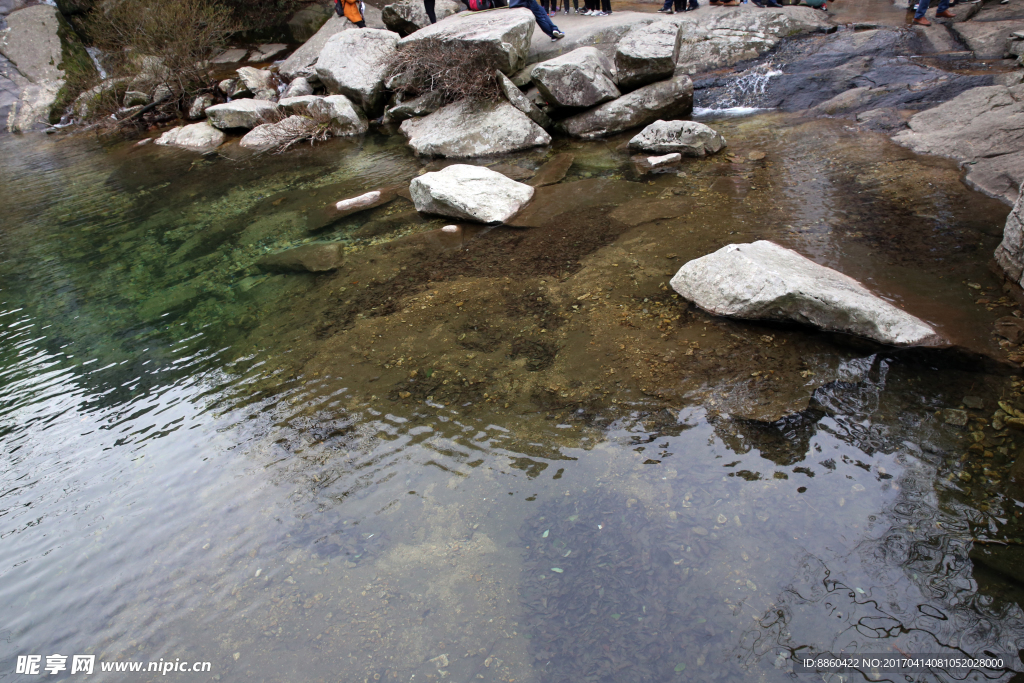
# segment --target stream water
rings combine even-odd
[[[1004,486],[1023,439],[991,424],[997,401],[1021,402],[1019,381],[991,325],[1017,308],[987,267],[1008,208],[964,187],[952,162],[919,157],[840,121],[807,121],[771,113],[712,122],[730,142],[723,155],[688,162],[681,174],[638,176],[619,137],[486,161],[526,178],[556,152],[575,155],[565,181],[542,190],[520,226],[443,233],[403,200],[332,224],[322,219],[325,204],[438,167],[412,156],[399,137],[372,136],[252,159],[229,148],[207,157],[78,137],[0,136],[0,251],[0,680],[50,680],[83,674],[14,674],[18,656],[95,654],[95,680],[162,680],[161,674],[101,672],[101,663],[210,662],[209,671],[167,674],[189,681],[789,681],[795,656],[830,652],[1003,657],[1003,669],[902,674],[855,672],[852,680],[1010,680],[1024,642],[1021,586],[967,556],[976,539],[1020,543],[1021,507]],[[801,328],[717,320],[685,305],[665,285],[678,265],[728,243],[770,238],[849,275],[931,323],[960,346],[959,352],[900,353]],[[343,242],[345,267],[330,275],[268,274],[253,265],[266,252],[316,239]],[[968,427],[948,425],[945,411],[968,405]]]

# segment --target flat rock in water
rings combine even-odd
[[[575,159],[574,155],[570,153],[562,153],[556,155],[542,165],[532,179],[529,184],[535,187],[539,187],[556,184],[562,181]]]
[[[672,119],[687,116],[692,112],[693,98],[693,83],[687,75],[679,73],[670,79],[645,86],[619,98],[564,120],[561,124],[566,133],[574,137],[589,139],[605,136],[652,123],[660,119]]]
[[[658,220],[676,218],[693,208],[692,200],[686,198],[676,197],[668,199],[652,200],[647,198],[639,199],[623,204],[611,212],[611,217],[631,227]]]
[[[995,85],[973,88],[934,108],[918,113],[909,120],[909,129],[892,137],[896,142],[917,152],[935,154],[969,164],[965,181],[970,185],[1009,204],[1016,202],[1024,173],[1024,84],[1011,87]]]
[[[439,171],[425,174],[413,179],[410,184],[410,192],[417,211],[486,223],[503,223],[513,216],[533,197],[534,188],[512,180],[487,168],[462,164],[456,164]]]
[[[210,151],[220,146],[226,139],[226,135],[221,131],[213,127],[206,121],[175,128],[166,132],[155,141],[157,145],[171,146],[193,151],[202,152]]]
[[[644,85],[668,78],[673,75],[679,55],[681,33],[679,24],[671,21],[659,21],[650,24],[634,27],[619,40],[615,50],[614,61],[618,85],[625,92]]]
[[[399,195],[400,186],[386,186],[357,196],[330,203],[318,211],[311,211],[309,215],[309,230],[314,231],[321,230],[336,221],[354,214],[382,206],[396,199]]]
[[[398,34],[390,31],[366,28],[355,31],[346,31],[336,34],[328,39],[318,58],[315,69],[317,75],[331,94],[343,94],[357,104],[370,116],[376,116],[383,103],[384,73],[387,62],[396,49],[399,39]]]
[[[677,152],[660,156],[634,155],[631,159],[635,164],[638,171],[643,172],[657,171],[671,168],[674,172],[682,160],[682,155]]]
[[[939,345],[943,341],[928,325],[871,293],[855,280],[836,271],[819,265],[795,252],[768,241],[759,241],[749,244],[731,244],[713,253],[686,263],[670,281],[674,291],[712,314],[747,319],[788,320],[812,325],[828,331],[849,333],[894,346]]]
[[[316,273],[334,270],[341,264],[343,257],[343,246],[339,243],[313,243],[289,249],[263,257],[256,264],[261,270],[273,272],[307,272]]]
[[[664,154],[677,152],[687,157],[701,157],[718,152],[726,146],[726,140],[717,131],[702,123],[691,121],[668,121],[660,120],[651,124],[630,140],[629,147],[647,152]]]
[[[487,166],[489,169],[499,173],[513,180],[520,181],[526,180],[531,178],[535,175],[534,171],[522,167],[514,164],[503,163]]]
[[[268,116],[272,116],[280,110],[277,103],[262,100],[240,99],[207,107],[205,111],[209,123],[216,128],[223,129],[242,128],[251,129],[264,122]]]
[[[610,59],[594,47],[581,47],[566,54],[536,65],[531,72],[531,78],[545,101],[552,105],[563,107],[589,107],[618,98],[620,93],[614,82],[613,76],[615,68]]]
[[[351,22],[332,13],[331,17],[322,25],[316,33],[280,64],[279,73],[286,79],[293,79],[300,76],[307,78],[315,75],[315,65],[325,45],[329,39],[340,32],[357,28]]]
[[[444,43],[458,43],[471,54],[467,55],[479,69],[497,69],[507,74],[515,73],[524,67],[535,25],[535,19],[531,11],[525,8],[516,8],[485,12],[460,14],[424,28],[401,40],[399,45],[403,46],[426,39],[437,39]]]
[[[646,185],[634,182],[601,178],[583,180],[538,187],[532,201],[517,215],[506,223],[509,227],[524,228],[543,228],[557,223],[565,215],[571,216],[598,206],[617,206],[634,200],[644,192]]]
[[[423,118],[409,119],[401,124],[400,130],[408,139],[409,144],[418,155],[453,157],[475,157],[506,153],[549,144],[551,140],[550,135],[523,113],[507,102],[484,102],[463,100],[446,106]]]
[[[426,12],[422,0],[398,0],[400,1],[383,6],[382,19],[388,30],[398,33],[402,38],[432,24]],[[459,3],[454,0],[435,0],[434,8],[435,16],[438,21],[457,13],[461,10]]]

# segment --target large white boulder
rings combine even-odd
[[[413,179],[410,185],[410,193],[417,211],[485,223],[502,223],[514,216],[533,196],[535,188],[515,181],[497,172],[484,167],[461,164],[456,164],[437,172],[428,173]]]
[[[284,78],[289,80],[299,77],[308,78],[315,75],[315,65],[321,52],[329,39],[340,32],[356,28],[351,22],[332,13],[331,17],[322,25],[316,33],[280,64],[278,71]]]
[[[404,37],[410,35],[416,31],[431,25],[422,0],[401,0],[384,6],[382,13],[382,19],[386,27]],[[462,10],[460,4],[454,0],[435,0],[434,8],[435,16],[439,21]]]
[[[403,46],[426,40],[438,40],[444,43],[458,43],[470,53],[466,56],[480,69],[498,69],[507,74],[515,73],[525,66],[535,25],[535,18],[530,10],[522,8],[476,13],[463,13],[426,27],[401,40],[399,45]]]
[[[634,127],[645,126],[659,119],[673,119],[687,116],[692,112],[693,96],[693,83],[687,75],[678,72],[673,78],[642,87],[617,99],[568,118],[561,122],[564,131],[574,137],[592,139],[624,131]]]
[[[681,31],[678,23],[667,21],[660,21],[635,27],[620,39],[616,46],[614,60],[619,87],[627,91],[653,82],[671,77],[674,72],[679,55]]]
[[[360,106],[369,115],[376,116],[383,103],[384,75],[388,60],[394,54],[399,38],[398,34],[390,31],[369,28],[356,31],[345,31],[332,36],[327,42],[316,63],[316,74],[331,94],[343,94]]]
[[[463,100],[444,107],[425,117],[409,119],[403,122],[400,127],[401,132],[407,136],[409,144],[418,155],[453,157],[475,157],[506,153],[549,144],[551,136],[527,116],[507,102],[484,102]]]
[[[200,152],[206,152],[217,148],[226,140],[226,136],[223,132],[212,126],[206,121],[174,128],[166,132],[155,141],[157,145],[178,147],[183,149]]]
[[[240,99],[207,107],[205,111],[208,120],[211,125],[220,129],[242,128],[251,129],[260,124],[280,110],[277,103],[262,100]]]
[[[669,121],[659,120],[647,126],[628,143],[631,148],[654,153],[679,153],[684,156],[701,157],[718,152],[726,146],[726,140],[717,131],[702,123],[691,121]]]
[[[832,269],[819,265],[795,252],[768,241],[759,241],[748,244],[732,244],[683,265],[670,282],[675,292],[712,314],[747,319],[788,320],[813,325],[825,330],[853,334],[894,346],[933,345],[942,343],[942,339],[924,322],[871,293],[855,280]]]
[[[621,94],[615,84],[613,75],[615,68],[610,59],[595,47],[581,47],[563,55],[536,65],[531,72],[531,78],[543,97],[549,104],[564,107],[591,107],[617,98]]]

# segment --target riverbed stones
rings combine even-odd
[[[659,120],[647,126],[628,143],[631,148],[647,152],[664,154],[677,152],[684,156],[693,157],[702,157],[716,153],[726,147],[726,139],[708,125],[692,121],[669,121]]]
[[[326,43],[316,63],[316,74],[331,94],[343,94],[357,104],[370,116],[377,116],[383,103],[384,74],[388,61],[395,51],[399,38],[398,34],[390,31],[369,28],[356,31],[345,31],[332,36]]]
[[[238,78],[246,87],[251,92],[256,93],[261,91],[273,89],[273,74],[268,70],[257,69],[253,67],[240,67],[237,71]]]
[[[422,0],[400,0],[382,7],[382,19],[388,30],[398,33],[402,38],[432,24],[426,12]],[[454,0],[435,0],[434,9],[435,15],[438,21],[459,12],[461,8],[458,2]]]
[[[255,264],[262,270],[272,272],[306,272],[315,273],[326,272],[336,269],[342,262],[344,254],[343,247],[340,243],[332,242],[330,243],[314,243],[296,247],[263,257]]]
[[[550,128],[553,124],[549,116],[545,113],[535,104],[504,74],[500,71],[495,71],[499,86],[511,105],[525,114],[538,125],[546,129]]]
[[[1011,87],[995,85],[971,89],[936,107],[916,114],[908,121],[909,129],[894,136],[896,142],[916,152],[934,154],[954,159],[967,167],[965,181],[974,188],[1010,204],[1016,201],[1021,183],[1024,179],[1024,84]]]
[[[418,155],[453,157],[475,157],[506,153],[549,144],[551,139],[550,135],[523,113],[507,102],[492,102],[463,100],[444,107],[425,117],[406,120],[399,129],[408,139],[408,143]]]
[[[206,120],[198,123],[177,127],[165,132],[156,141],[157,145],[177,147],[183,149],[200,152],[210,151],[220,146],[226,140],[226,136],[223,132],[211,126]]]
[[[643,87],[621,97],[566,119],[561,124],[565,132],[573,137],[592,139],[624,131],[634,127],[645,126],[660,119],[674,119],[688,116],[692,110],[693,100],[693,83],[686,74],[678,73],[672,78]]]
[[[787,320],[815,326],[825,330],[856,335],[894,346],[931,345],[941,342],[934,330],[925,323],[873,294],[855,280],[832,269],[819,265],[795,252],[765,240],[752,243],[728,245],[709,255],[690,261],[681,267],[671,281],[674,291],[712,314],[744,319]]]
[[[212,105],[214,101],[213,96],[209,93],[204,93],[197,96],[190,105],[188,116],[189,120],[197,120],[205,117],[205,110]]]
[[[324,47],[329,39],[340,32],[356,28],[353,24],[343,17],[339,17],[333,14],[319,29],[316,33],[280,64],[278,71],[283,78],[290,80],[300,76],[308,78],[315,75],[315,65]]]
[[[558,183],[562,181],[575,160],[575,155],[568,153],[562,153],[556,155],[542,165],[530,181],[529,184],[535,187],[541,187]]]
[[[667,21],[659,21],[650,24],[634,27],[617,42],[614,57],[618,86],[626,92],[641,86],[671,77],[675,69],[679,54],[681,33],[679,23]]]
[[[513,217],[533,196],[535,188],[512,180],[488,168],[457,163],[440,171],[425,174],[413,179],[410,185],[410,193],[417,211],[485,223],[502,223]]]
[[[338,137],[355,135],[365,133],[368,129],[368,122],[362,111],[343,95],[332,95],[321,98],[317,97],[307,105],[308,114],[315,119],[322,120],[328,120],[331,134]]]
[[[401,40],[399,45],[403,46],[424,40],[438,40],[443,43],[459,43],[467,52],[466,57],[481,69],[498,69],[507,74],[513,74],[525,66],[535,25],[535,18],[530,10],[523,8],[475,13],[463,13],[424,28]]]
[[[285,89],[282,93],[281,99],[306,96],[313,94],[314,90],[312,85],[307,78],[300,76],[294,79]]]
[[[321,99],[321,96],[311,95],[290,97],[279,100],[278,104],[282,112],[286,114],[303,114],[308,112],[308,108],[312,103]]]
[[[590,107],[618,98],[620,93],[613,80],[614,66],[610,59],[594,47],[582,47],[561,56],[536,65],[531,72],[531,78],[542,96],[549,104],[561,107]]]
[[[1021,284],[1024,280],[1024,188],[1023,186],[1004,225],[1003,238],[993,255],[997,263],[1014,283]]]
[[[273,102],[249,99],[240,99],[207,107],[205,112],[210,124],[219,129],[243,128],[250,129],[265,122],[267,118],[275,115],[279,110],[278,105]]]

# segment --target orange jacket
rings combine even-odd
[[[352,22],[356,23],[363,20],[363,17],[359,11],[358,0],[342,0],[343,4],[343,9],[345,17]]]

